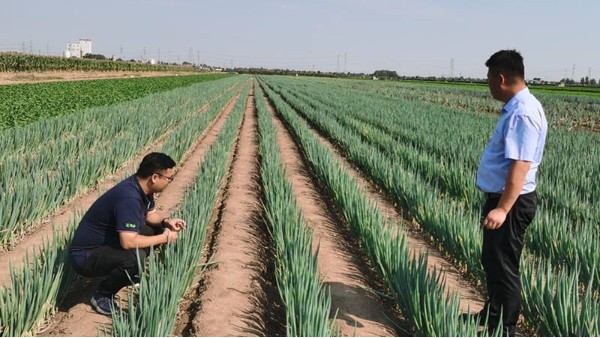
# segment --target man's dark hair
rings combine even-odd
[[[508,78],[517,78],[524,79],[525,75],[524,68],[523,58],[519,52],[515,50],[500,50],[492,55],[486,62],[485,65],[489,68],[492,73],[502,74]]]
[[[160,171],[175,167],[176,164],[172,158],[165,154],[156,152],[152,152],[144,157],[136,173],[136,176],[143,179],[148,177],[155,173],[157,173]]]

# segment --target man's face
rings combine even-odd
[[[175,172],[173,168],[168,168],[170,169],[163,170],[154,174],[153,174],[152,178],[153,186],[153,190],[155,190],[155,192],[162,192],[173,179],[175,174]]]
[[[501,94],[503,78],[502,75],[497,72],[492,71],[488,70],[487,76],[487,80],[490,91],[491,94],[494,99],[501,100]]]

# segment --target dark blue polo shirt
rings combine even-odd
[[[140,232],[140,227],[145,224],[146,217],[148,212],[154,209],[155,204],[153,195],[145,195],[135,175],[122,181],[109,190],[96,200],[85,214],[80,222],[78,227],[75,232],[71,245],[71,250],[89,249],[106,245],[120,247],[119,232],[123,231]]]

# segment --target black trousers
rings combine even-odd
[[[505,334],[514,335],[521,307],[521,282],[519,270],[520,260],[524,242],[524,237],[527,227],[531,224],[537,209],[537,197],[535,192],[520,195],[510,211],[503,225],[498,229],[492,230],[484,229],[481,261],[486,275],[488,296],[483,314],[489,311],[489,319],[488,323],[491,328],[499,326],[500,314],[502,313],[503,326]],[[492,210],[497,207],[500,196],[496,196],[487,199],[483,207],[482,220]]]
[[[87,277],[99,277],[106,276],[99,286],[97,292],[108,294],[115,294],[122,288],[126,286],[139,281],[139,274],[144,271],[139,270],[138,265],[143,269],[147,255],[148,256],[150,249],[133,249],[125,250],[119,245],[107,245],[91,249],[76,251],[72,250],[70,255],[73,266],[76,272],[81,275]],[[150,236],[162,233],[163,229],[143,225],[140,230],[140,234]],[[80,255],[84,256],[83,261]]]

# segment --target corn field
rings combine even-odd
[[[17,53],[5,53],[0,53],[0,72],[35,72],[58,71],[154,71],[163,71],[184,70],[184,68],[177,66],[143,64],[132,62],[127,62],[107,60],[98,60],[74,58],[67,58],[51,56],[41,56]]]

